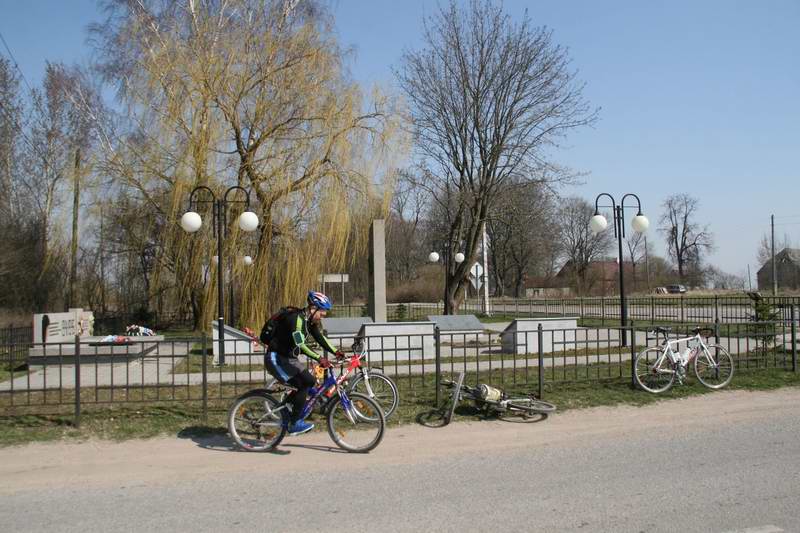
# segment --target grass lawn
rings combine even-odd
[[[15,364],[11,364],[4,362],[0,364],[0,382],[8,380],[12,378],[16,379],[25,375],[29,372],[27,364],[23,363]]]
[[[226,412],[232,398],[252,387],[240,383],[237,387],[209,385],[208,417],[204,419],[201,407],[200,387],[182,387],[176,391],[151,389],[137,390],[123,396],[119,390],[115,401],[134,400],[142,403],[107,404],[109,391],[84,390],[81,395],[84,400],[80,428],[73,425],[72,398],[58,397],[65,405],[52,405],[50,414],[41,414],[41,398],[28,398],[33,407],[8,406],[7,397],[0,397],[0,406],[5,414],[0,417],[0,446],[17,445],[35,441],[71,440],[78,441],[93,438],[116,440],[170,435],[184,438],[226,434]],[[633,389],[629,385],[628,364],[621,369],[613,363],[597,365],[581,365],[565,376],[547,374],[544,397],[557,405],[560,411],[598,406],[631,405],[646,405],[668,399],[713,393],[692,379],[683,385],[677,385],[666,394],[654,395]],[[419,418],[432,410],[434,402],[434,376],[429,373],[424,376],[402,376],[397,379],[401,400],[397,411],[389,421],[389,426],[418,423]],[[800,374],[778,369],[740,370],[735,375],[728,389],[767,390],[788,386],[800,386]],[[536,374],[532,371],[528,383],[523,383],[519,371],[496,369],[466,376],[466,383],[487,382],[502,388],[509,393],[525,394],[536,389]],[[456,411],[456,420],[480,420],[479,411],[469,402],[463,401]],[[326,423],[316,414],[317,430],[326,432]],[[599,381],[596,376],[610,376]],[[570,381],[553,381],[557,378]],[[162,400],[175,399],[169,403]]]

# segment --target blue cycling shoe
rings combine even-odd
[[[293,436],[303,434],[309,431],[314,428],[314,424],[309,423],[304,420],[299,420],[294,423],[290,424],[288,428],[288,435]]]

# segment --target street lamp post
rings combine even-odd
[[[446,314],[448,296],[449,256],[449,247],[445,245],[443,261],[444,267],[444,301],[443,299],[444,308],[443,313]],[[435,251],[429,254],[428,258],[429,262],[434,263],[438,262],[441,256]],[[462,263],[465,259],[465,255],[459,251],[453,257],[454,261],[458,264]]]
[[[223,253],[224,240],[227,233],[227,208],[229,203],[245,203],[245,210],[238,218],[239,228],[246,232],[250,232],[256,230],[259,223],[258,216],[253,212],[249,210],[250,196],[247,190],[239,186],[234,186],[227,189],[222,198],[218,199],[214,193],[209,187],[201,185],[193,189],[189,198],[189,210],[181,218],[180,225],[187,233],[194,233],[199,230],[202,225],[202,217],[192,209],[197,203],[212,203],[212,215],[217,241],[218,305],[218,319],[219,365],[225,365],[224,325],[224,294],[223,285],[224,281],[223,270]],[[245,200],[229,200],[227,195],[236,190],[242,191],[245,195]],[[201,191],[206,191],[211,198],[210,200],[199,200],[195,198],[196,194]]]
[[[631,197],[635,198],[637,202],[637,214],[632,220],[632,227],[635,232],[642,233],[648,229],[649,221],[642,213],[640,200],[637,195],[630,193],[624,195],[618,206],[613,197],[607,193],[601,193],[595,199],[595,213],[589,224],[592,231],[596,234],[605,230],[608,225],[606,218],[598,212],[600,207],[611,208],[614,219],[614,232],[618,242],[619,264],[620,312],[621,334],[622,346],[627,346],[627,308],[624,284],[624,258],[622,241],[625,237],[624,216],[624,209],[634,207],[624,205],[626,198]],[[611,201],[611,206],[599,206],[599,201],[602,196],[608,197]]]

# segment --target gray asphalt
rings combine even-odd
[[[748,393],[736,392],[668,402],[647,407],[572,411],[535,424],[492,422],[454,424],[438,429],[413,427],[393,429],[375,452],[366,456],[342,454],[330,449],[325,433],[285,442],[284,455],[232,453],[226,439],[176,443],[186,448],[181,456],[195,455],[209,467],[161,465],[158,457],[131,453],[130,463],[140,463],[143,473],[126,480],[112,474],[102,484],[79,476],[58,478],[57,482],[25,486],[26,476],[47,479],[47,467],[58,471],[58,464],[34,466],[5,486],[0,501],[0,527],[6,531],[219,531],[233,528],[262,531],[500,531],[763,532],[800,531],[800,426],[795,393],[780,402],[750,403]],[[147,451],[146,441],[130,447]]]

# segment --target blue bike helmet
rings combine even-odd
[[[310,291],[308,294],[307,301],[308,305],[313,306],[321,310],[327,311],[331,309],[332,305],[330,299],[324,294],[320,292]]]

